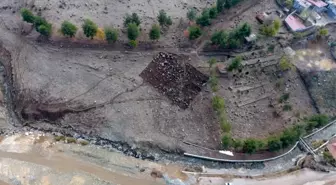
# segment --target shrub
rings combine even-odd
[[[76,34],[77,30],[77,27],[73,24],[67,21],[64,21],[61,26],[61,33],[66,36],[72,37]]]
[[[328,116],[323,114],[317,114],[319,115],[314,115],[310,117],[309,122],[314,122],[318,123],[316,125],[316,127],[322,127],[328,124],[329,120]]]
[[[276,21],[275,19],[271,25],[267,25],[265,24],[261,27],[260,32],[262,34],[266,36],[275,36],[278,32],[281,26],[281,24],[280,20],[276,19]]]
[[[212,7],[211,9],[210,7],[209,13],[209,17],[212,19],[216,18],[218,14],[217,9],[216,7]]]
[[[222,117],[224,118],[220,118],[224,120],[225,121],[221,121],[221,128],[224,133],[230,133],[231,132],[231,128],[232,128],[231,124],[226,121],[226,117]]]
[[[312,146],[314,150],[315,149],[319,147],[324,144],[324,141],[322,140],[316,140],[312,142]]]
[[[84,24],[82,26],[83,31],[86,36],[87,37],[93,39],[93,37],[97,34],[98,26],[92,21],[90,19],[86,19],[84,22]]]
[[[34,23],[35,28],[38,33],[39,31],[39,27],[42,25],[46,25],[49,23],[46,21],[47,20],[39,16],[35,16]]]
[[[292,8],[294,2],[292,1],[294,0],[285,0],[285,6],[290,9],[291,8]]]
[[[292,106],[289,104],[285,104],[283,107],[283,111],[292,111]]]
[[[102,28],[98,28],[96,35],[96,37],[100,40],[104,40],[105,38],[105,33],[103,29]]]
[[[166,12],[164,10],[160,10],[159,13],[158,18],[157,16],[158,21],[161,26],[168,26],[172,24],[172,20],[170,16],[167,16]]]
[[[298,136],[298,134],[292,129],[285,129],[280,137],[280,139],[283,145],[283,147],[287,147],[289,146],[298,140],[300,136]]]
[[[254,139],[246,139],[244,142],[243,147],[243,151],[247,153],[251,154],[257,151],[259,143],[258,145],[258,142]]]
[[[289,99],[290,95],[290,93],[286,93],[282,95],[279,99],[279,103],[283,103],[287,101]]]
[[[131,15],[127,14],[126,14],[124,22],[124,26],[126,27],[129,25],[127,24],[134,23],[138,26],[141,24],[141,21],[139,17],[136,13],[132,13]]]
[[[127,31],[128,37],[130,40],[136,40],[140,33],[140,31],[138,25],[135,23],[131,23],[129,24],[128,25]]]
[[[105,39],[106,39],[108,43],[115,43],[117,41],[118,37],[118,31],[116,29],[110,28],[106,28],[104,29],[105,33]]]
[[[201,36],[202,34],[201,28],[199,26],[195,25],[196,26],[191,26],[188,28],[189,34],[189,39],[192,40],[193,40]]]
[[[21,15],[24,21],[30,23],[34,23],[35,19],[35,17],[31,11],[25,8],[22,8],[21,11]]]
[[[213,97],[212,100],[212,106],[214,110],[218,113],[220,113],[224,111],[225,107],[225,102],[223,98],[219,96],[217,96],[217,95]]]
[[[292,63],[290,61],[288,57],[284,56],[280,59],[279,66],[282,71],[286,71],[289,70],[294,69],[294,67]]]
[[[158,40],[160,37],[160,29],[159,25],[155,24],[153,25],[152,26],[152,27],[149,33],[149,36],[151,40]]]
[[[72,137],[66,137],[65,141],[67,142],[65,143],[76,143],[76,139]]]
[[[55,141],[64,141],[65,140],[65,136],[55,136]]]
[[[272,152],[274,151],[278,151],[278,150],[282,149],[282,143],[279,137],[271,137],[269,138],[268,138],[267,142],[268,150]]]
[[[319,36],[327,36],[328,34],[328,29],[324,28],[321,28],[319,31]]]
[[[212,58],[208,61],[209,65],[209,68],[213,68],[211,67],[217,63],[217,60],[214,58]]]
[[[215,76],[211,76],[209,80],[210,86],[213,92],[217,92],[218,90],[218,84],[219,82],[217,77]]]
[[[197,13],[195,8],[190,8],[187,13],[187,17],[190,21],[194,21],[196,18]]]
[[[38,28],[38,32],[42,35],[49,37],[51,35],[52,29],[52,24],[48,23],[46,24],[40,25]]]
[[[317,127],[318,123],[314,121],[309,121],[306,125],[306,130],[307,132],[311,132],[313,129]]]
[[[135,40],[131,40],[130,39],[129,44],[132,48],[136,48],[138,44],[139,43]]]
[[[239,139],[234,139],[232,145],[236,150],[238,150],[242,149],[243,145],[243,141]]]
[[[242,67],[243,67],[241,63],[242,61],[242,57],[238,56],[236,56],[232,61],[231,63],[228,67],[228,71],[230,71],[242,69]]]
[[[251,27],[249,24],[245,23],[243,24],[237,28],[228,32],[227,32],[223,30],[215,32],[212,36],[211,39],[212,44],[218,45],[222,48],[236,48],[241,46],[243,42],[245,37],[250,35],[251,33]]]
[[[225,134],[222,138],[222,145],[224,149],[227,149],[231,147],[232,145],[232,138],[230,134]]]
[[[205,9],[202,13],[202,15],[197,18],[196,21],[197,24],[203,26],[207,26],[211,25],[210,18],[209,9]]]

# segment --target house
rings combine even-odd
[[[329,4],[327,7],[328,10],[327,11],[328,16],[333,19],[336,19],[336,7],[335,3],[331,2],[327,4]]]
[[[293,8],[297,10],[297,12],[302,13],[300,12],[307,11],[312,5],[312,4],[306,0],[295,0],[293,6]]]
[[[290,16],[289,14],[285,20],[285,23],[290,30],[292,31],[296,31],[305,30],[306,28],[306,27],[301,19],[295,16],[293,15],[295,14],[290,14]]]
[[[319,13],[326,11],[327,11],[327,6],[329,5],[325,2],[321,0],[305,0],[310,3],[311,3],[312,7],[313,5],[313,10]]]

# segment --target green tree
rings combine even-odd
[[[217,0],[216,4],[217,12],[220,12],[218,13],[222,12],[223,8],[224,10],[225,0]]]
[[[269,138],[268,138],[267,142],[268,150],[272,152],[274,151],[278,151],[278,150],[282,149],[282,143],[279,137],[271,137]]]
[[[87,37],[93,39],[93,38],[96,34],[98,29],[98,27],[94,22],[89,19],[86,19],[84,22],[84,24],[82,26],[83,31],[86,36]]]
[[[232,145],[232,138],[230,134],[225,134],[222,138],[222,145],[224,149],[227,149],[231,147]]]
[[[138,44],[139,43],[135,40],[131,40],[130,39],[129,44],[132,48],[136,48]]]
[[[24,21],[30,23],[34,23],[35,17],[31,11],[25,8],[22,8],[21,11],[21,15]]]
[[[243,151],[247,153],[251,154],[257,151],[259,143],[258,145],[258,142],[254,139],[246,139],[244,142],[243,147]]]
[[[233,144],[233,146],[236,150],[240,150],[243,146],[243,141],[239,139],[234,139],[233,142],[232,146]]]
[[[78,29],[76,26],[68,21],[64,21],[61,26],[61,33],[66,36],[73,37],[76,33]]]
[[[140,31],[138,25],[135,23],[130,23],[129,25],[128,23],[127,34],[129,39],[132,40],[136,40],[140,33]]]
[[[160,26],[156,24],[152,25],[152,27],[149,33],[149,36],[151,40],[158,40],[160,37]]]
[[[240,56],[236,56],[232,61],[230,65],[228,67],[228,71],[238,70],[242,68],[243,67],[242,64],[242,57]]]
[[[294,0],[285,0],[285,6],[290,9],[291,8],[292,8],[294,2],[292,1]]]
[[[218,97],[217,95],[213,97],[212,100],[212,105],[213,109],[217,112],[223,112],[225,108],[225,102],[223,98],[219,96]]]
[[[159,22],[160,26],[168,26],[172,24],[172,20],[170,16],[167,16],[167,13],[163,10],[161,10],[160,9],[159,14],[157,18],[158,22]]]
[[[106,39],[108,43],[115,43],[117,41],[118,37],[118,31],[116,29],[110,28],[105,28],[104,31],[105,35],[105,39]]]
[[[276,31],[277,33],[280,29],[281,25],[281,21],[279,19],[275,19],[273,23],[274,28]]]
[[[126,14],[124,21],[124,26],[126,27],[129,25],[127,24],[134,23],[138,26],[141,24],[141,21],[138,15],[139,14],[133,13],[130,15],[131,14]]]
[[[233,5],[233,4],[232,0],[225,0],[225,2],[224,6],[226,9],[230,9]]]
[[[322,127],[328,124],[329,120],[329,117],[327,115],[321,114],[316,114],[318,115],[314,115],[310,117],[309,121],[311,122],[315,122],[317,123],[316,127]]]
[[[217,8],[216,7],[212,7],[211,9],[210,7],[209,13],[209,17],[212,19],[216,18],[218,14]]]
[[[204,11],[203,9],[202,15],[197,18],[196,21],[197,24],[203,26],[207,26],[211,25],[210,16],[209,9],[205,9]]]
[[[40,34],[48,37],[51,35],[52,31],[52,24],[48,23],[46,24],[40,25],[38,29]]]
[[[249,36],[251,33],[251,26],[249,24],[245,23],[244,24],[240,26],[237,30],[238,35],[239,33],[238,37],[241,38]]]
[[[35,28],[38,33],[39,31],[39,29],[41,25],[46,25],[49,23],[46,21],[47,20],[39,16],[35,16],[34,23]]]
[[[200,27],[196,25],[192,26],[191,25],[188,29],[189,33],[189,39],[192,40],[193,40],[201,36],[202,35],[202,31]]]
[[[280,138],[280,139],[282,143],[283,147],[287,147],[289,146],[298,140],[298,137],[296,132],[292,129],[285,129],[282,134]]]
[[[196,18],[197,13],[195,8],[190,8],[187,13],[187,17],[190,21],[194,21]]]
[[[282,71],[286,71],[289,70],[294,69],[294,67],[292,63],[290,61],[288,57],[284,56],[280,59],[279,66]]]
[[[213,92],[217,92],[218,90],[218,84],[219,82],[217,77],[215,76],[211,76],[209,80],[210,86]]]

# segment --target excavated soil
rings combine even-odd
[[[164,95],[165,95],[173,102],[183,109],[188,108],[191,102],[201,90],[202,86],[208,81],[208,77],[200,72],[190,64],[186,63],[187,57],[181,57],[177,55],[166,53],[159,53],[143,72],[140,75],[144,80],[148,82],[160,91]]]

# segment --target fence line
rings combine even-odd
[[[184,153],[185,156],[197,158],[207,160],[223,162],[247,163],[252,162],[250,163],[257,162],[265,162],[275,160],[285,156],[292,152],[297,147],[300,142],[301,139],[304,141],[303,139],[305,139],[321,131],[335,123],[336,123],[336,119],[328,124],[314,132],[310,134],[299,139],[296,143],[290,150],[285,153],[275,157],[265,159],[255,160],[239,160],[223,159],[210,157],[193,154],[188,153]],[[310,148],[311,147],[307,148],[310,149]],[[316,150],[311,150],[314,151]]]

